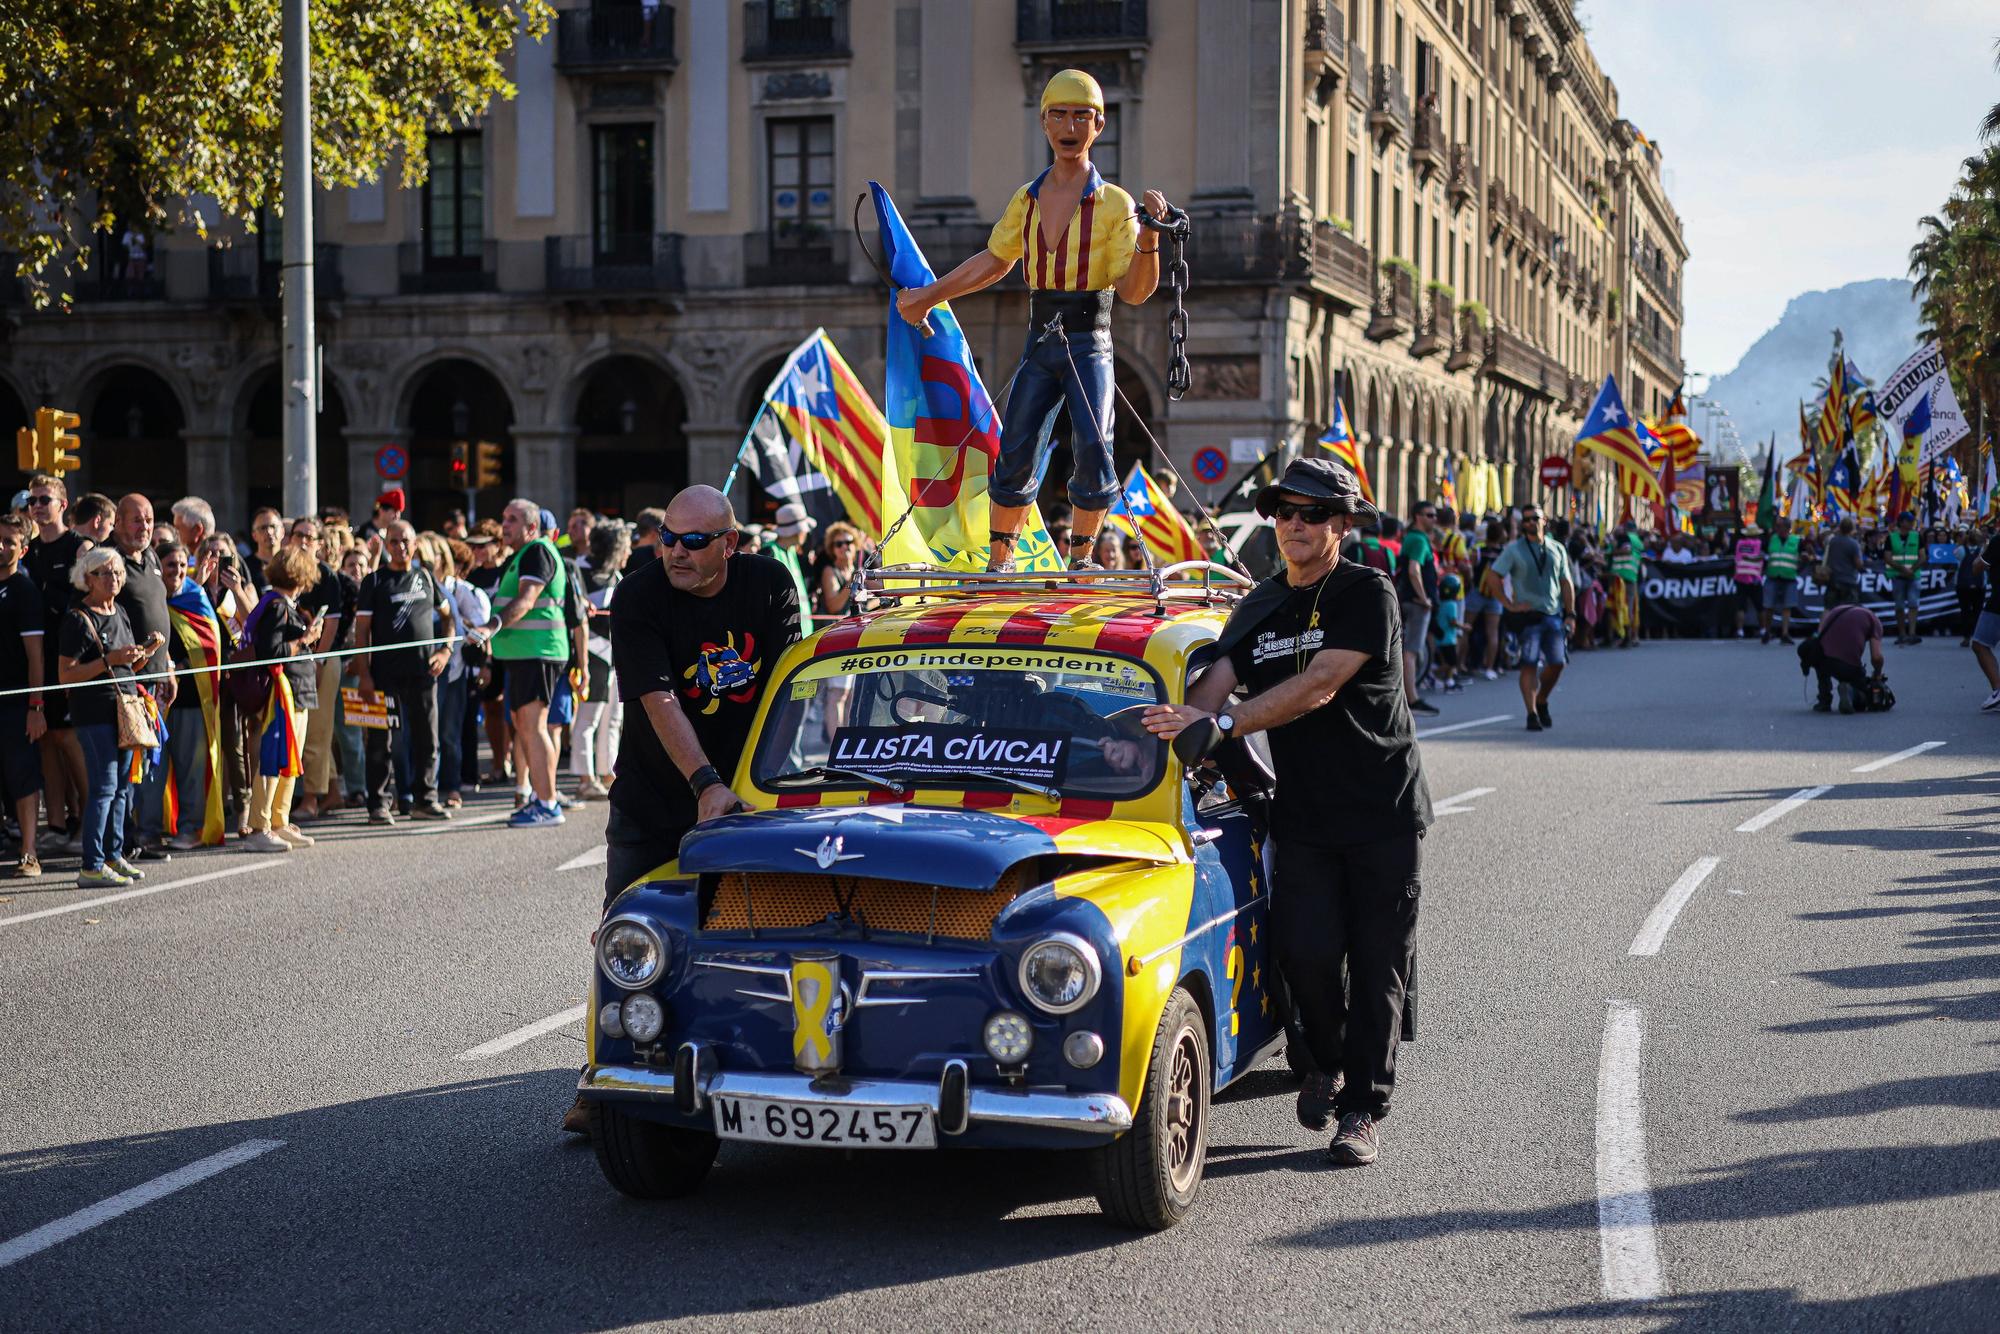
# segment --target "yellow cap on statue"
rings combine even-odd
[[[1101,115],[1105,109],[1105,101],[1101,87],[1096,79],[1085,71],[1071,68],[1059,71],[1048,82],[1041,97],[1040,109],[1044,114],[1051,106],[1088,106]]]

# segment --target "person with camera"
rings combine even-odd
[[[1884,673],[1883,624],[1873,611],[1851,599],[1825,610],[1814,633],[1799,646],[1801,670],[1812,672],[1817,678],[1817,700],[1812,711],[1823,713],[1833,711],[1834,684],[1838,683],[1838,713],[1848,714],[1869,709],[1874,684],[1862,665],[1863,650],[1867,650],[1877,682]]]
[[[1502,628],[1514,634],[1520,651],[1519,687],[1527,713],[1527,731],[1536,732],[1553,726],[1548,700],[1567,663],[1567,632],[1575,623],[1576,582],[1564,544],[1544,535],[1544,515],[1540,507],[1530,503],[1520,512],[1520,535],[1503,550],[1486,571],[1487,593],[1503,602]]]
[[[1397,588],[1386,573],[1339,557],[1340,540],[1373,509],[1352,472],[1329,458],[1298,459],[1255,499],[1258,514],[1272,518],[1286,568],[1240,602],[1220,634],[1215,661],[1189,691],[1186,705],[1152,705],[1143,718],[1153,736],[1171,740],[1182,763],[1195,764],[1229,739],[1268,731],[1276,785],[1270,822],[1274,862],[1271,930],[1314,1065],[1296,1104],[1300,1124],[1317,1131],[1339,1117],[1329,1154],[1340,1165],[1370,1165],[1380,1153],[1377,1123],[1388,1114],[1411,979],[1421,883],[1422,837],[1433,816],[1406,697]],[[1249,698],[1229,703],[1240,685]]]

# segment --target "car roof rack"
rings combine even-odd
[[[1223,568],[1205,560],[1193,560],[1143,569],[1094,569],[1047,572],[966,572],[919,564],[866,568],[855,587],[855,612],[873,611],[877,605],[899,605],[907,600],[1013,595],[1056,591],[1146,597],[1155,601],[1157,614],[1166,615],[1168,602],[1231,606],[1255,585],[1255,581],[1239,571]]]

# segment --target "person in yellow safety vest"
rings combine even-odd
[[[1641,576],[1644,547],[1635,520],[1627,519],[1611,543],[1610,570],[1614,577],[1611,589],[1612,630],[1620,648],[1629,648],[1636,642],[1640,619],[1639,581]]]
[[[1892,582],[1892,593],[1898,633],[1896,642],[1899,646],[1921,644],[1921,638],[1917,631],[1920,573],[1923,556],[1922,534],[1916,530],[1914,512],[1905,511],[1898,515],[1895,528],[1887,534],[1887,562]]]
[[[542,524],[540,507],[528,499],[514,499],[503,510],[502,532],[513,552],[493,593],[490,656],[503,681],[505,702],[513,722],[517,776],[525,769],[532,793],[508,823],[512,827],[535,827],[565,823],[555,788],[556,750],[545,721],[570,657],[570,637],[563,610],[567,587],[567,567]]]
[[[1774,532],[1766,539],[1760,638],[1761,643],[1770,643],[1772,614],[1774,610],[1780,611],[1781,642],[1788,645],[1794,642],[1791,629],[1791,613],[1802,606],[1797,584],[1799,571],[1801,539],[1793,530],[1791,519],[1787,516],[1777,519]]]

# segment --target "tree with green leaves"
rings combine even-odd
[[[280,0],[14,0],[0,9],[0,249],[12,251],[37,305],[63,299],[62,281],[88,265],[92,232],[192,228],[204,235],[216,216],[204,217],[197,200],[252,227],[259,209],[282,213]],[[426,170],[425,133],[474,121],[495,99],[513,96],[504,61],[518,32],[539,39],[553,13],[545,0],[310,0],[314,171],[320,184],[338,188],[377,178],[399,154],[404,185],[420,185]]]
[[[1963,389],[1968,413],[1983,404],[1989,413],[2000,410],[2000,105],[1996,105],[1979,127],[1990,147],[1963,160],[1958,181],[1939,213],[1920,219],[1918,240],[1909,253],[1909,271],[1927,332],[1936,338],[1955,381]],[[1996,66],[2000,66],[2000,45],[1996,45]]]

